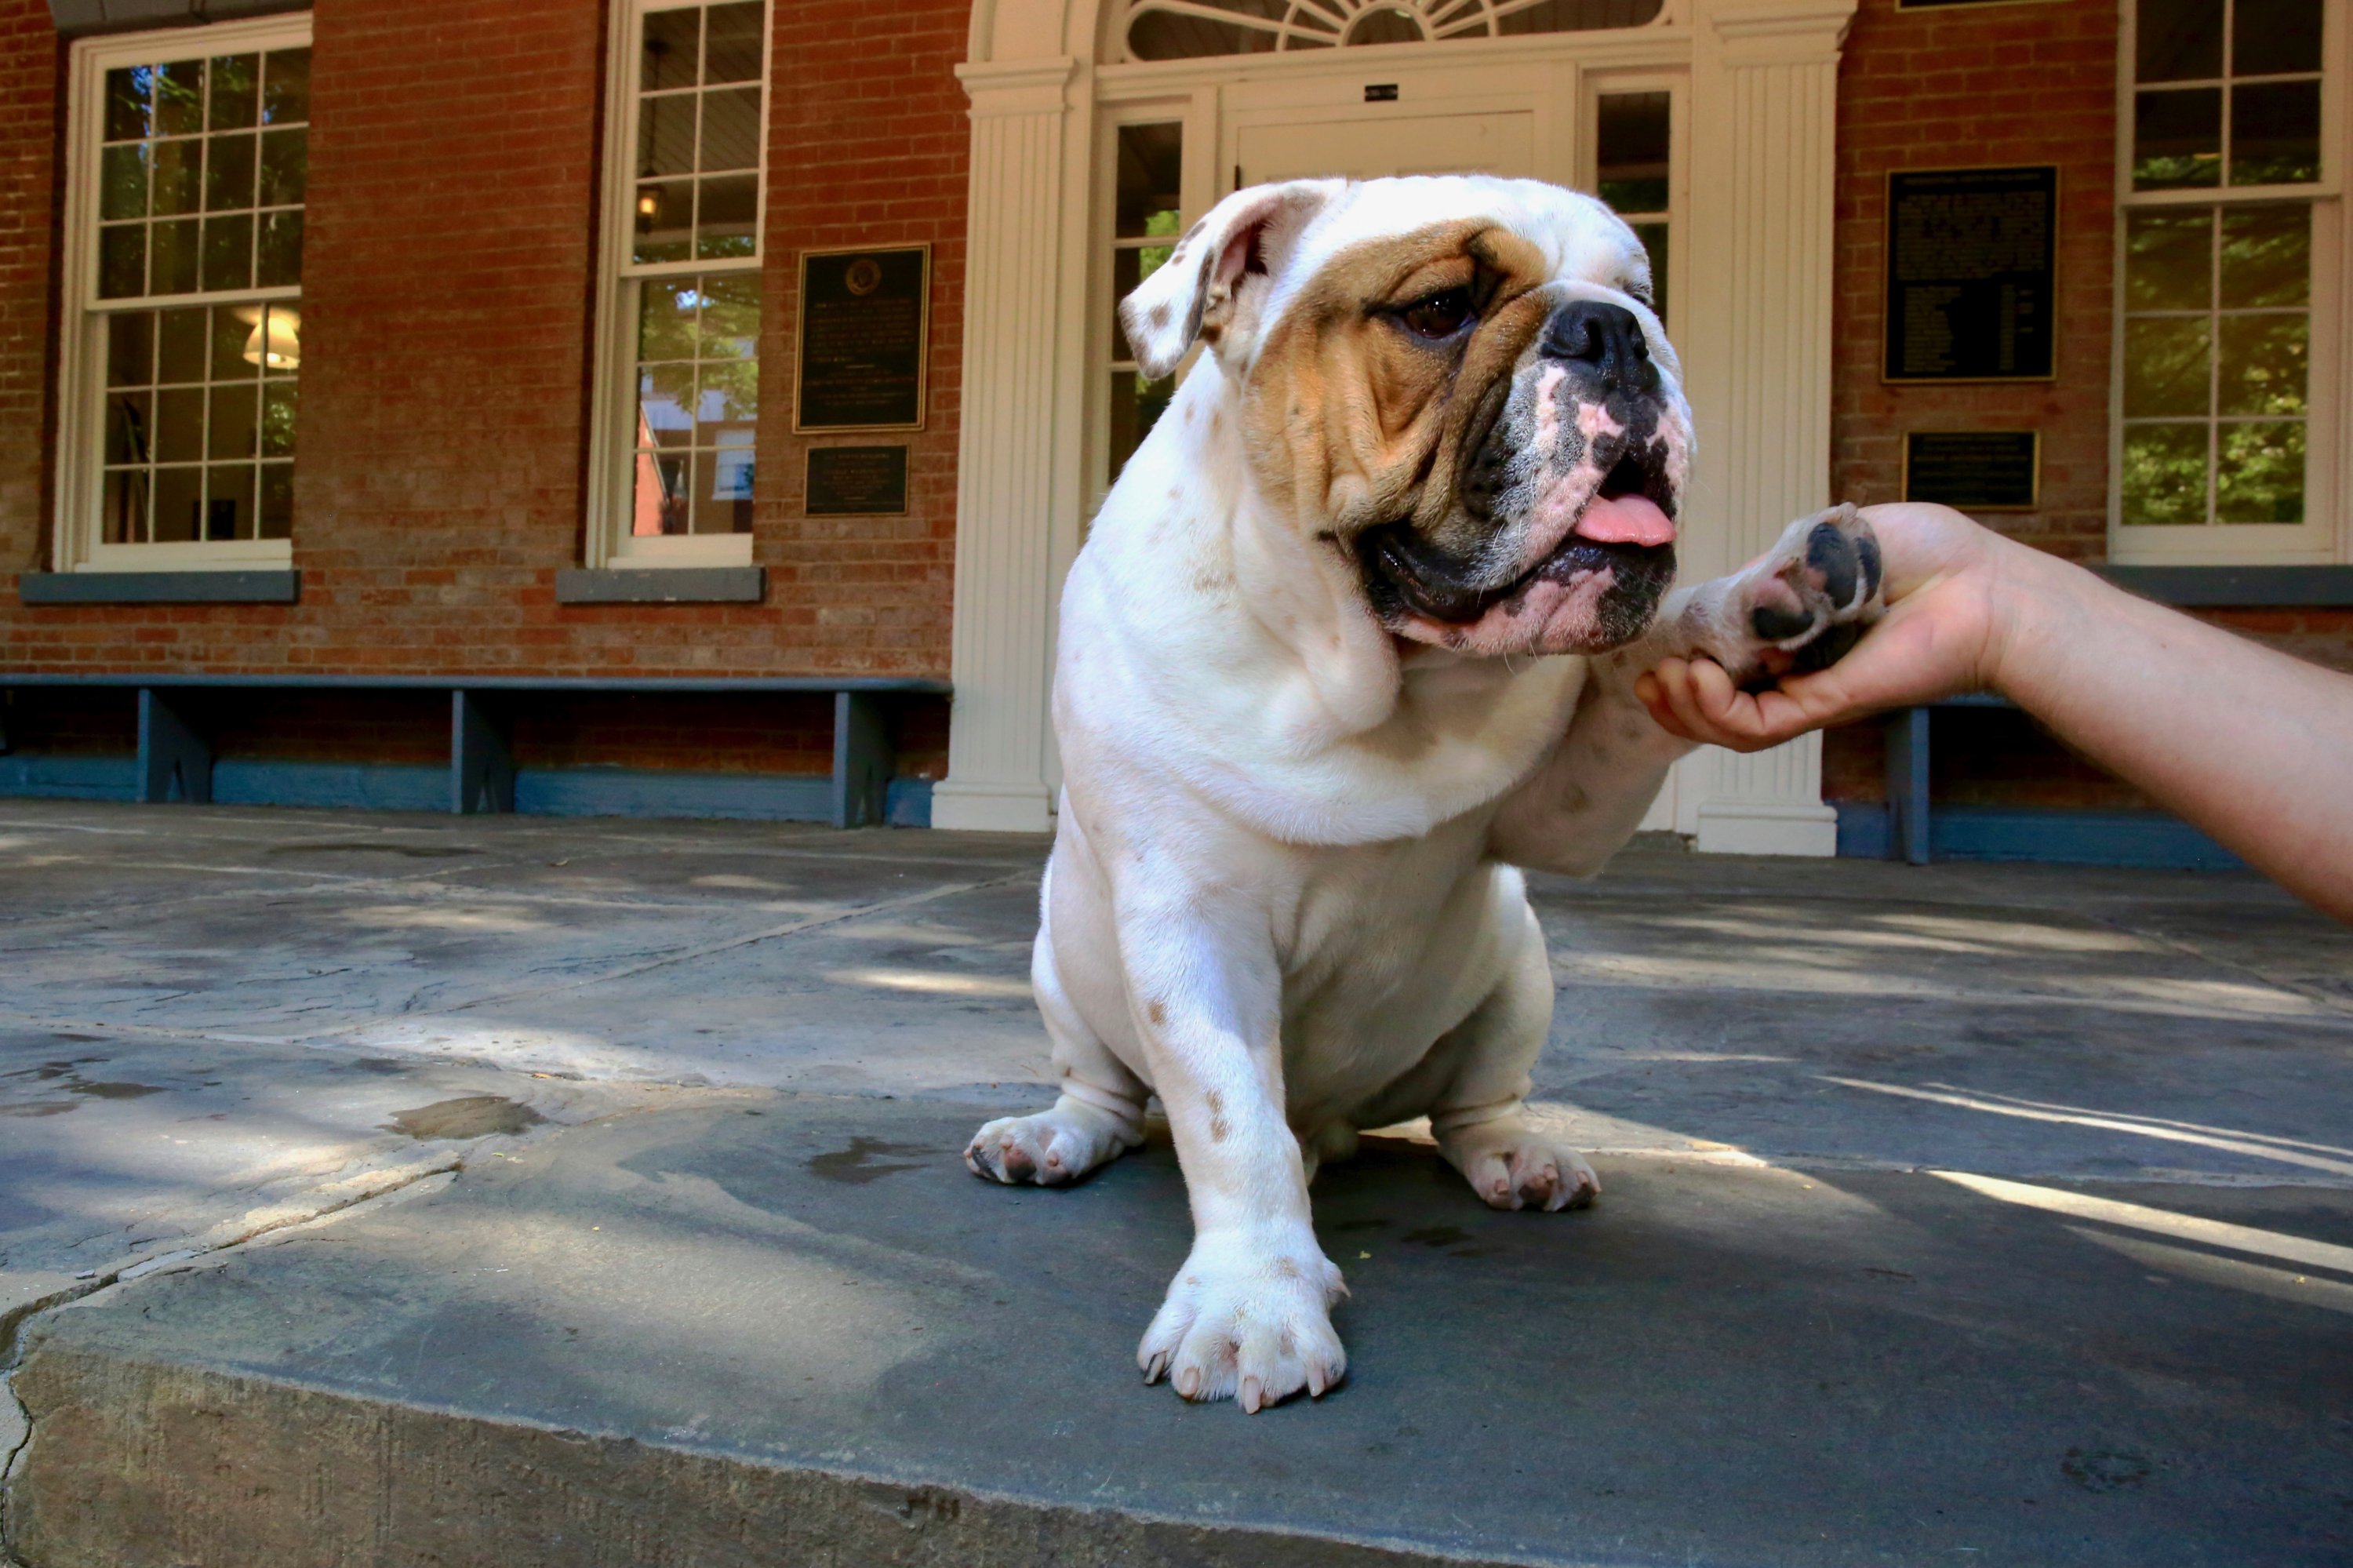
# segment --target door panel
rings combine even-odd
[[[1237,128],[1236,145],[1242,184],[1337,174],[1361,179],[1403,175],[1454,173],[1482,173],[1529,178],[1535,175],[1535,115],[1526,111],[1409,117],[1246,124]]]

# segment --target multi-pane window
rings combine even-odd
[[[2323,0],[2138,0],[2123,156],[2116,520],[2126,529],[2303,524],[2313,517],[2308,477],[2321,440],[2313,424],[2315,311],[2329,280],[2316,275],[2316,225],[2334,219],[2335,203],[2319,199],[2325,169],[2322,144]]]
[[[1664,90],[1600,93],[1596,101],[1596,193],[1630,226],[1648,251],[1652,276],[1651,303],[1662,321],[1666,317],[1670,229],[1672,93]]]
[[[278,26],[101,43],[78,73],[77,131],[77,169],[92,184],[73,193],[79,325],[68,330],[74,467],[60,488],[69,516],[69,554],[92,563],[116,546],[226,546],[290,538],[301,322],[300,309],[310,95],[307,27]],[[205,554],[182,551],[174,558],[201,566]]]
[[[628,207],[613,310],[622,335],[613,361],[629,381],[626,474],[627,503],[617,510],[608,554],[659,561],[663,552],[647,543],[682,536],[748,534],[752,526],[762,295],[760,225],[765,147],[767,12],[764,0],[676,5],[641,0],[630,11],[631,44],[626,78],[629,170],[616,192]]]
[[[1108,482],[1114,480],[1166,408],[1175,387],[1175,376],[1151,382],[1137,369],[1115,317],[1116,305],[1166,260],[1182,231],[1181,201],[1183,126],[1180,121],[1117,125],[1112,248],[1112,361],[1108,368]]]

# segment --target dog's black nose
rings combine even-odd
[[[1640,321],[1625,308],[1601,301],[1577,300],[1562,304],[1546,320],[1539,347],[1541,355],[1584,365],[1604,390],[1654,391],[1658,381]]]

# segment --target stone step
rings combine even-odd
[[[1318,1227],[1354,1292],[1337,1316],[1353,1363],[1340,1390],[1251,1416],[1141,1383],[1133,1350],[1187,1244],[1187,1210],[1171,1152],[1151,1146],[1070,1191],[1005,1190],[970,1178],[958,1154],[985,1109],[929,1099],[828,1098],[749,1090],[703,1106],[610,1118],[477,1160],[442,1186],[100,1293],[37,1320],[15,1383],[34,1428],[6,1499],[10,1544],[29,1567],[733,1568],[736,1564],[2161,1564],[2342,1563],[2353,1552],[2353,1282],[2262,1249],[2290,1236],[2324,1265],[2353,1244],[2353,1194],[2320,1189],[2137,1186],[2067,1213],[2076,1184],[1976,1188],[1928,1173],[1797,1171],[1654,1158],[1599,1161],[1607,1195],[1591,1213],[1554,1216],[1487,1211],[1422,1144],[1382,1139],[1317,1182]],[[2165,1233],[2164,1213],[2241,1226]]]

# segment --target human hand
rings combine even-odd
[[[1883,709],[1915,705],[1995,684],[2010,618],[2010,579],[2022,567],[2025,551],[1947,507],[1908,503],[1862,508],[1882,548],[1887,612],[1841,661],[1819,672],[1789,677],[1759,693],[1743,692],[1713,660],[1670,658],[1637,679],[1634,692],[1661,726],[1683,738],[1746,752],[1764,749],[1818,728]]]

